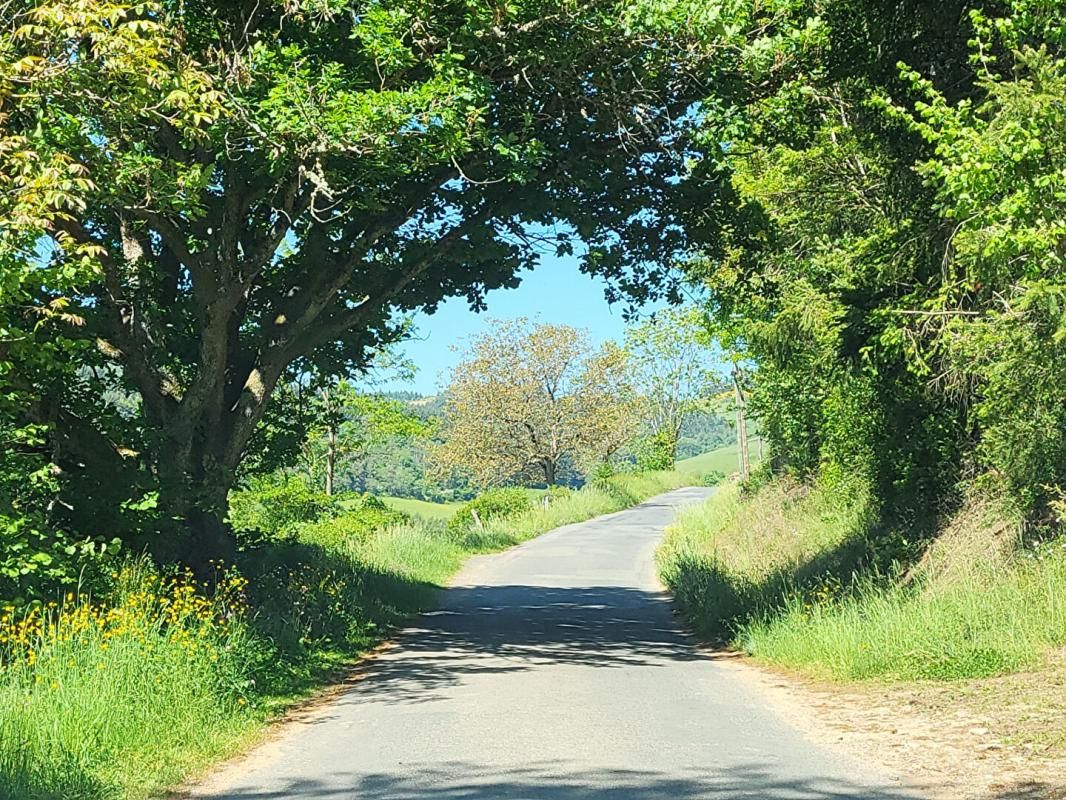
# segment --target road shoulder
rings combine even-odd
[[[707,656],[736,678],[812,742],[891,773],[934,800],[1066,800],[1066,654],[1059,655],[1040,670],[978,681],[951,683],[872,684],[835,684],[815,682],[762,666],[739,653],[707,650]]]

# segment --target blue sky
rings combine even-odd
[[[494,290],[487,295],[487,311],[479,314],[471,311],[465,299],[453,299],[443,303],[434,315],[420,315],[416,318],[417,338],[402,344],[398,353],[419,366],[414,381],[409,383],[385,382],[379,389],[406,389],[425,394],[435,394],[448,384],[451,371],[461,358],[461,354],[453,351],[454,346],[463,347],[470,338],[485,330],[490,319],[512,319],[523,316],[550,323],[563,323],[588,330],[596,343],[620,338],[625,327],[623,303],[609,305],[604,297],[605,281],[580,273],[577,258],[543,256],[540,265],[524,274],[518,288]],[[649,305],[640,310],[649,314],[656,306]]]

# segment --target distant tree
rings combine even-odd
[[[677,450],[677,458],[682,459],[702,454],[732,443],[736,438],[736,433],[726,410],[718,410],[718,404],[712,404],[709,411],[700,410],[689,415],[683,424]]]
[[[498,324],[493,330],[475,339],[448,390],[442,442],[434,451],[435,461],[440,471],[465,473],[482,486],[521,480],[556,484],[565,465],[608,457],[623,443],[632,424],[632,391],[624,380],[621,350],[609,347],[594,353],[587,333],[566,325],[535,324],[523,319]]]
[[[686,420],[706,407],[711,398],[725,387],[724,368],[703,324],[703,313],[695,306],[665,308],[646,321],[628,328],[625,335],[625,347],[633,381],[645,404],[645,432],[641,460],[648,466],[663,468],[673,465],[681,432]]]
[[[350,382],[342,380],[317,392],[312,403],[313,424],[303,447],[302,463],[313,481],[321,481],[326,495],[335,494],[337,473],[356,464],[365,464],[375,451],[398,439],[408,439],[426,434],[430,426],[421,417],[413,413],[402,401],[359,392]]]
[[[609,465],[618,455],[639,433],[646,408],[631,379],[631,359],[626,350],[613,342],[607,342],[602,348],[587,359],[577,385],[578,402],[583,418],[582,432],[584,437],[579,460],[585,468],[591,470],[601,465]]]

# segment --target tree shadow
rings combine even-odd
[[[439,699],[446,688],[459,684],[469,675],[516,673],[547,665],[562,664],[601,669],[661,668],[671,662],[696,660],[701,657],[691,638],[673,623],[669,598],[663,593],[613,586],[566,588],[521,585],[450,587],[436,610],[424,614],[395,639],[396,647],[363,664],[352,678],[359,685],[350,702],[372,701],[407,705]]]
[[[0,761],[0,800],[101,800],[118,797],[121,793],[118,786],[90,773],[75,757],[60,758],[50,762],[29,764],[18,758],[17,752],[14,759]]]
[[[829,576],[847,585],[860,575],[870,575],[870,541],[867,534],[861,533],[850,537],[832,549],[821,552],[802,562],[783,566],[756,580],[729,571],[718,559],[695,554],[681,554],[672,565],[670,583],[674,598],[685,619],[699,637],[714,644],[724,645],[731,641],[743,626],[755,619],[783,610],[797,595],[801,596]]]
[[[317,780],[300,779],[283,781],[268,788],[239,788],[214,796],[214,800],[454,800],[738,800],[745,797],[754,800],[917,800],[918,794],[898,787],[812,777],[781,778],[780,771],[767,764],[745,763],[714,769],[687,770],[678,775],[639,769],[572,770],[560,763],[542,762],[509,769],[463,762],[453,762],[407,774],[334,772]]]
[[[328,547],[306,542],[274,542],[243,555],[238,567],[248,580],[249,622],[253,634],[264,642],[261,663],[251,665],[259,692],[267,696],[299,696],[323,683],[342,679],[359,657],[415,615],[435,605],[441,586],[372,567],[356,557],[349,557]]]

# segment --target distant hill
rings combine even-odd
[[[739,471],[739,459],[737,446],[735,442],[695,456],[677,461],[677,469],[697,473],[720,472],[728,475]],[[759,437],[749,437],[749,458],[753,465],[759,461]]]
[[[727,445],[736,438],[732,423],[720,413],[691,413],[685,420],[680,433],[677,451],[678,457],[682,459],[700,455]]]

